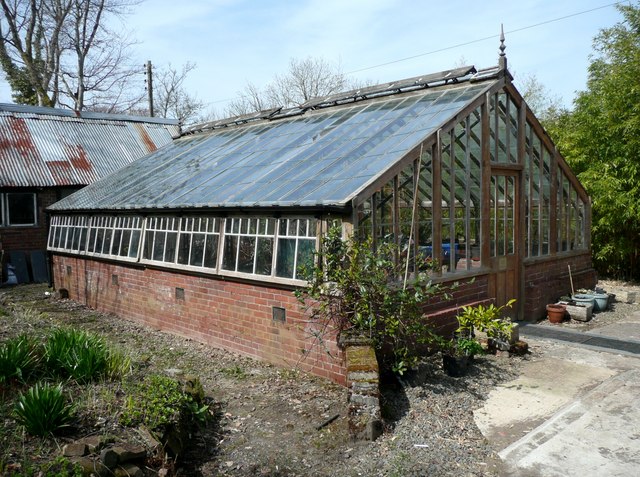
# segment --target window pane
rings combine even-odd
[[[295,254],[295,247],[296,239],[278,239],[278,248],[276,268],[276,274],[278,277],[293,278]]]
[[[166,242],[164,260],[166,262],[174,263],[176,254],[177,232],[168,232],[166,236]]]
[[[224,270],[228,270],[235,271],[236,255],[237,251],[238,237],[236,236],[226,236],[224,241],[223,260],[222,266]]]
[[[192,238],[191,234],[186,233],[182,233],[180,237],[180,243],[178,253],[178,263],[187,265],[189,262],[190,250]]]
[[[205,235],[199,233],[197,234],[193,234],[191,250],[189,264],[195,266],[202,266],[203,261],[204,251]]]
[[[240,241],[238,256],[238,264],[237,271],[247,273],[253,273],[253,268],[254,262],[256,238],[255,237],[241,236]]]
[[[35,216],[35,194],[31,193],[7,193],[7,199],[8,215],[9,219],[8,221],[9,225],[32,225],[36,223]]]
[[[152,259],[158,261],[163,261],[164,248],[166,236],[166,232],[155,232],[155,238],[153,248],[153,254]]]
[[[217,262],[218,235],[208,235],[206,241],[204,261],[204,266],[208,268],[216,268]]]
[[[273,246],[273,238],[259,237],[257,242],[256,265],[255,273],[261,275],[271,275],[272,268]]]
[[[298,248],[296,267],[296,274],[295,278],[305,278],[300,274],[306,267],[307,271],[308,269],[313,266],[313,254],[315,247],[315,240],[305,240],[303,239],[299,241]]]
[[[140,241],[141,231],[137,230],[133,230],[135,231],[132,231],[131,242],[131,246],[129,250],[128,255],[130,258],[134,258],[138,256],[138,252],[139,246]]]

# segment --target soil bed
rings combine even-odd
[[[293,370],[282,369],[92,310],[68,300],[57,299],[43,285],[23,285],[0,289],[0,342],[24,332],[40,336],[53,327],[67,325],[99,333],[131,356],[135,365],[131,379],[139,380],[147,373],[196,374],[202,382],[207,398],[212,402],[210,423],[192,436],[186,452],[178,458],[178,474],[210,476],[344,476],[501,475],[498,459],[475,425],[472,414],[494,387],[517,376],[523,358],[500,358],[490,355],[477,358],[468,375],[461,378],[450,378],[442,371],[439,356],[431,357],[402,380],[390,379],[383,389],[382,406],[385,419],[385,434],[374,442],[351,442],[347,432],[346,389],[328,382]],[[118,422],[118,415],[127,393],[126,383],[104,383],[81,387],[68,383],[78,410],[76,422],[65,436],[43,439],[28,436],[18,427],[11,413],[12,394],[5,389],[0,404],[0,468],[26,472],[30,466],[52,461],[65,443],[89,435],[108,437],[111,441],[145,444],[138,430],[123,427]],[[156,475],[163,462],[148,462],[146,475]],[[337,414],[337,419],[320,427]]]

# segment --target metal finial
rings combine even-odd
[[[504,29],[502,23],[501,25],[500,44],[499,51],[500,49],[499,60],[499,66],[500,70],[505,71],[507,70],[507,60],[505,52],[506,47],[505,42]]]

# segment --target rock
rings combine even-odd
[[[63,446],[62,455],[65,457],[80,457],[85,456],[89,453],[89,449],[87,445],[83,443],[79,442],[75,442],[73,443],[67,444]]]
[[[111,476],[112,472],[98,460],[95,460],[90,457],[85,456],[72,458],[71,457],[70,461],[75,464],[79,465],[82,469],[84,475],[91,475],[100,477],[104,477]]]
[[[144,477],[144,472],[138,467],[130,463],[126,463],[118,467],[114,470],[114,477]]]
[[[162,446],[160,443],[150,432],[150,431],[143,427],[139,427],[137,431],[147,447],[149,449],[153,452]]]
[[[102,463],[107,467],[111,469],[115,468],[118,464],[119,457],[117,452],[112,448],[108,448],[102,450],[100,454],[100,459]]]
[[[95,435],[93,436],[88,436],[83,438],[78,441],[78,443],[82,443],[87,445],[89,453],[93,453],[97,451],[102,445],[102,441],[100,436]]]
[[[125,445],[123,446],[113,447],[112,450],[118,454],[118,463],[122,464],[138,460],[142,460],[146,458],[147,454],[146,450],[143,446]]]

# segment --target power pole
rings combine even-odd
[[[147,72],[146,71],[147,77],[148,101],[149,103],[149,113],[150,117],[154,117],[153,93],[152,72],[152,65],[149,59],[146,64]]]

